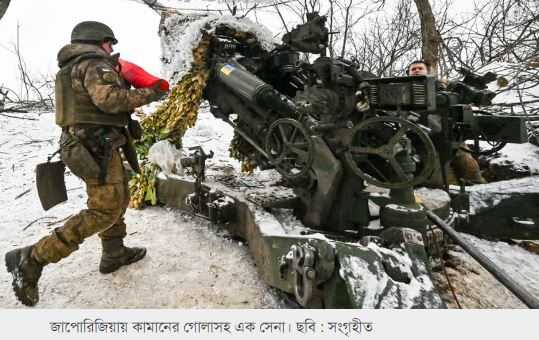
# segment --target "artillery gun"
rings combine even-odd
[[[468,86],[457,91],[438,91],[435,78],[427,76],[378,79],[358,70],[354,62],[325,56],[329,33],[324,25],[326,19],[313,12],[307,22],[285,35],[281,45],[268,52],[262,49],[254,37],[223,25],[216,28],[208,50],[210,78],[204,92],[214,116],[231,124],[237,135],[239,152],[262,170],[275,169],[283,179],[269,191],[237,192],[223,185],[203,183],[205,154],[200,150],[191,158],[198,168],[196,183],[180,180],[159,180],[158,194],[162,202],[193,211],[226,225],[231,232],[247,241],[263,278],[268,284],[293,295],[298,303],[304,307],[347,308],[411,307],[436,308],[446,307],[430,280],[431,259],[442,254],[447,239],[441,229],[467,223],[466,193],[456,192],[454,202],[448,193],[439,189],[414,189],[429,178],[440,162],[448,162],[458,144],[471,137],[507,142],[526,142],[525,119],[518,117],[501,117],[475,113],[463,101],[475,88]],[[277,208],[290,208],[303,225],[292,230],[271,217],[271,210]],[[313,62],[301,61],[300,52],[322,54]],[[428,124],[434,114],[441,126],[438,132]],[[518,296],[537,308],[537,301],[524,293]],[[473,91],[474,99],[482,93]],[[502,271],[487,263],[496,272]]]

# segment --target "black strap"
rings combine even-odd
[[[55,155],[60,153],[61,149],[59,147],[55,152],[48,156],[47,161],[48,164]]]
[[[107,138],[103,138],[102,140],[103,154],[103,158],[101,159],[100,166],[99,179],[98,177],[99,183],[101,185],[105,184],[109,165],[112,158],[112,154],[113,150],[112,144]]]

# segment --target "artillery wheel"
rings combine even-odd
[[[296,179],[305,175],[310,169],[313,162],[313,142],[306,129],[296,120],[288,118],[283,118],[275,121],[270,125],[265,141],[265,150],[271,163],[281,175],[288,179]]]
[[[402,189],[412,187],[425,181],[431,175],[436,163],[436,150],[429,136],[418,126],[401,118],[389,117],[374,117],[365,120],[352,129],[345,154],[345,160],[352,172],[367,182],[380,187],[392,189]],[[406,151],[407,147],[412,149],[411,157],[415,163],[415,170],[406,172],[398,160],[399,154]]]

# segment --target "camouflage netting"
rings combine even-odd
[[[235,132],[230,144],[229,151],[229,156],[240,161],[241,163],[241,171],[248,174],[252,174],[257,167],[257,163],[255,159],[255,153],[257,152],[254,147],[250,144],[242,137],[236,132]]]
[[[172,89],[170,96],[161,104],[153,114],[143,119],[141,123],[144,130],[143,136],[136,144],[137,152],[142,161],[142,173],[134,176],[130,182],[130,188],[131,198],[130,207],[140,209],[147,203],[155,205],[157,201],[155,185],[156,175],[159,170],[157,166],[147,161],[148,152],[151,146],[160,140],[167,140],[177,147],[181,147],[181,140],[187,129],[195,125],[200,104],[209,73],[206,66],[206,56],[210,40],[208,35],[204,35],[199,44],[193,51],[194,60],[192,67]]]
[[[129,183],[131,196],[130,208],[141,209],[145,204],[155,205],[157,201],[155,183],[159,167],[147,161],[149,150],[154,143],[163,140],[167,140],[180,149],[182,138],[187,130],[196,124],[198,112],[209,75],[207,64],[208,52],[213,31],[208,29],[204,31],[198,44],[193,50],[193,61],[190,69],[181,78],[173,88],[170,95],[157,109],[154,113],[144,118],[141,122],[144,132],[142,137],[135,145],[139,156],[141,160],[142,172],[134,176]],[[242,172],[252,173],[257,165],[253,158],[254,149],[244,140],[236,132],[230,146],[230,156],[240,161]],[[229,27],[235,31],[235,36],[239,40],[257,37],[253,33],[239,31]]]

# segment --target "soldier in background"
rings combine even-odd
[[[447,179],[448,184],[459,185],[460,181],[464,181],[464,184],[477,184],[486,183],[481,174],[479,165],[476,159],[472,156],[470,148],[463,142],[459,147],[449,165],[446,169]],[[423,76],[428,75],[428,68],[426,64],[423,60],[415,60],[408,65],[407,72],[408,76]],[[440,171],[435,171],[435,173],[429,182],[440,184],[442,183]],[[447,82],[441,81],[437,81],[437,89],[442,90],[446,89],[448,85]]]
[[[12,250],[5,255],[7,269],[13,276],[13,288],[16,296],[24,305],[33,306],[39,301],[38,282],[44,265],[57,262],[73,253],[85,239],[97,233],[102,240],[102,255],[99,267],[100,273],[110,273],[125,265],[141,260],[146,254],[146,248],[132,248],[124,246],[123,239],[126,235],[126,227],[123,217],[129,202],[129,191],[120,149],[135,171],[138,167],[131,139],[133,134],[140,134],[140,126],[129,118],[135,108],[160,99],[167,94],[160,89],[160,83],[151,88],[134,89],[119,75],[118,55],[112,56],[113,46],[117,41],[112,30],[103,23],[88,21],[76,24],[71,35],[71,43],[63,47],[58,54],[59,71],[56,77],[56,122],[62,129],[60,148],[61,158],[73,174],[83,179],[86,184],[88,197],[86,209],[68,219],[65,224],[32,245]]]
[[[409,64],[407,71],[408,76],[421,76],[426,75],[428,74],[428,70],[427,66],[425,62],[421,60],[415,60]]]

